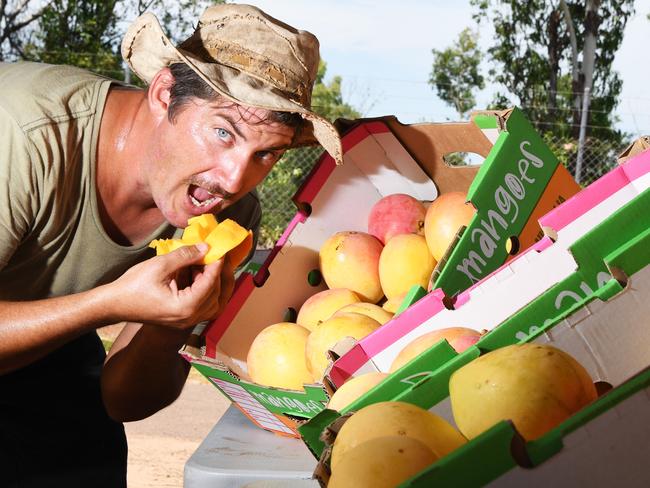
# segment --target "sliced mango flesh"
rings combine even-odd
[[[197,225],[189,225],[184,229],[181,240],[187,245],[200,243],[205,241],[211,230],[201,226]]]
[[[249,253],[252,245],[252,232],[245,229],[231,219],[226,219],[217,225],[217,226],[207,237],[205,241],[210,247],[210,249],[204,258],[206,264],[216,261],[226,254],[230,252],[229,257],[230,257],[233,268],[237,267]]]
[[[198,226],[205,229],[209,232],[215,228],[218,224],[216,217],[212,214],[203,214],[198,216],[192,217],[188,220],[188,227]]]
[[[166,254],[171,252],[179,248],[188,244],[180,239],[160,239],[154,240],[149,244],[149,247],[155,248],[157,252],[157,255]]]
[[[242,227],[230,218],[218,223],[213,214],[206,214],[188,219],[188,225],[184,230],[181,239],[160,239],[154,240],[148,245],[156,250],[157,255],[165,254],[185,245],[193,245],[204,241],[210,247],[200,264],[209,264],[220,259],[227,254],[234,269],[250,254],[253,242],[252,232]]]

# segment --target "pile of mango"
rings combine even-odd
[[[322,381],[329,362],[328,353],[338,342],[347,337],[360,340],[390,320],[412,286],[417,285],[427,288],[434,268],[461,226],[468,224],[474,214],[473,207],[465,202],[465,195],[461,193],[447,193],[440,196],[429,205],[405,194],[391,194],[380,199],[371,209],[368,219],[367,232],[353,231],[341,231],[330,236],[319,249],[319,268],[328,289],[317,293],[307,299],[299,309],[295,322],[282,322],[269,325],[259,333],[252,343],[247,356],[248,373],[251,380],[261,385],[298,390],[305,384]],[[422,341],[419,346],[414,346],[400,358],[402,364],[426,348]],[[479,337],[478,331],[469,331],[475,337]],[[465,347],[477,340],[470,340]]]
[[[358,409],[342,426],[333,443],[329,463],[331,474],[328,485],[332,488],[351,486],[380,488],[396,486],[414,476],[439,459],[483,433],[500,421],[510,420],[525,440],[535,440],[596,399],[597,391],[590,376],[583,366],[570,355],[552,346],[531,343],[507,346],[481,356],[457,370],[450,378],[449,390],[454,426],[435,414],[412,404],[401,402],[381,402]]]

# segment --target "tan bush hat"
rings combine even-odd
[[[137,18],[126,32],[121,48],[123,58],[141,79],[149,83],[160,69],[178,62],[185,62],[215,91],[229,100],[242,105],[301,114],[306,125],[294,145],[299,146],[319,142],[338,164],[342,164],[342,149],[339,134],[331,123],[311,110],[311,96],[320,61],[318,39],[309,32],[295,29],[252,6],[232,4],[221,4],[207,8],[200,18],[195,33],[176,48],[164,33],[158,20],[152,13],[146,13]]]

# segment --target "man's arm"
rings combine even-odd
[[[147,324],[127,323],[114,343],[106,359],[102,374],[102,396],[109,415],[116,420],[124,422],[138,420],[145,418],[173,402],[180,394],[190,369],[189,363],[179,355],[179,351],[190,335],[193,327],[178,329]],[[214,288],[219,311],[223,310],[234,289],[234,278],[232,269],[226,259],[220,277],[220,281]],[[214,313],[210,318],[214,318],[218,313]]]
[[[105,288],[100,287],[95,289],[73,295],[27,302],[0,302],[0,374],[4,374],[28,365],[86,332],[110,323],[110,295]]]
[[[127,323],[112,346],[103,368],[101,384],[104,403],[109,414],[113,419],[123,422],[143,419],[170,404],[180,395],[190,369],[189,363],[182,358],[178,352],[191,333],[191,329],[182,330],[166,329],[156,326],[131,323]]]
[[[186,246],[167,255],[154,257],[131,268],[116,281],[79,294],[27,302],[0,302],[0,374],[4,374],[32,363],[64,344],[90,330],[106,325],[124,321],[144,322],[182,330],[215,316],[219,309],[219,282],[223,260],[205,267],[187,287],[179,288],[176,278],[179,271],[199,262],[205,253],[208,246]]]

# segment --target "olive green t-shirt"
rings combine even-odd
[[[102,113],[109,88],[114,81],[77,68],[31,63],[0,64],[0,300],[27,300],[72,294],[112,281],[134,264],[155,254],[147,246],[151,239],[171,237],[176,229],[165,223],[139,245],[129,246],[117,245],[105,232],[98,213],[95,179],[97,143]],[[222,214],[227,214],[245,227],[257,230],[261,214],[257,198],[250,194]]]
[[[75,68],[31,63],[0,64],[0,300],[28,300],[64,295],[82,291],[113,280],[134,264],[155,254],[147,245],[151,239],[169,237],[178,231],[169,225],[162,225],[138,246],[121,246],[112,241],[101,225],[96,198],[95,159],[102,111],[109,88],[114,81]],[[100,381],[105,354],[102,344],[94,330],[77,338],[28,366],[0,376],[0,484],[9,486],[126,487],[127,448],[123,426],[108,417],[103,404]],[[254,194],[250,194],[220,214],[219,219],[230,217],[249,229],[257,230],[261,215],[259,203]]]

